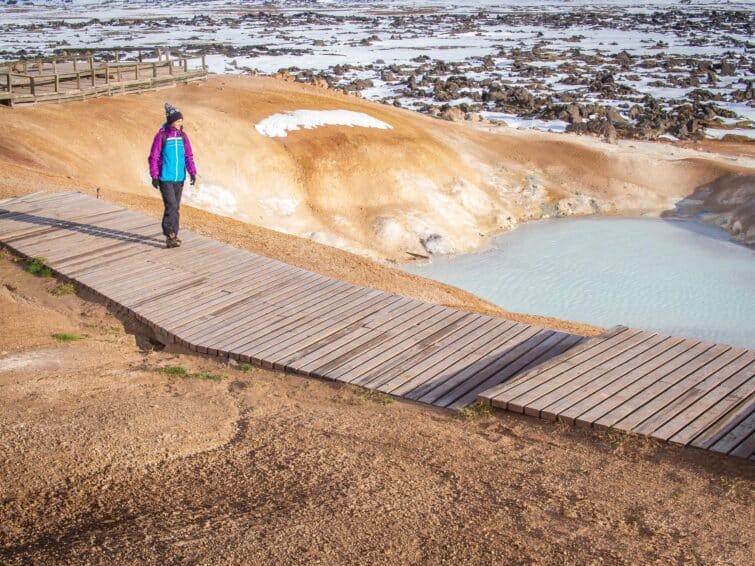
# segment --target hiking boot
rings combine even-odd
[[[179,247],[181,243],[179,239],[173,234],[171,234],[166,237],[166,248],[174,248]]]

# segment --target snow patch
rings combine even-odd
[[[301,129],[312,129],[323,126],[331,125],[385,129],[392,129],[392,126],[364,113],[345,110],[296,110],[281,114],[273,114],[255,125],[255,129],[262,135],[270,137],[287,137],[287,131],[297,131]]]
[[[239,215],[238,204],[238,200],[232,192],[220,186],[207,184],[204,183],[193,187],[189,186],[184,195],[185,202],[196,208],[200,208],[216,214],[227,216],[235,215]]]
[[[270,197],[260,200],[261,206],[273,214],[280,216],[289,216],[294,215],[301,202],[297,199],[289,197]]]

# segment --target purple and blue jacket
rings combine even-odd
[[[186,170],[192,176],[196,176],[196,167],[194,162],[192,149],[187,134],[181,130],[164,125],[157,133],[153,142],[148,160],[151,178],[166,182],[183,182],[186,177]]]

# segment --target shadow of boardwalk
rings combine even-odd
[[[84,223],[57,219],[25,213],[21,213],[6,209],[0,208],[0,218],[13,220],[22,223],[36,224],[42,226],[47,226],[51,227],[50,234],[56,230],[65,230],[78,232],[90,236],[140,244],[150,247],[164,248],[164,240],[131,232]],[[30,237],[35,237],[48,232],[44,231],[4,239],[7,244]],[[157,221],[151,220],[158,227]]]

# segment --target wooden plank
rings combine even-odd
[[[163,237],[154,235],[158,229],[153,220],[132,214],[128,214],[114,220],[110,227],[104,227],[99,224],[103,220],[100,216],[90,224],[72,229],[61,231],[60,235],[65,238],[66,246],[59,246],[61,253],[53,258],[58,261],[65,261],[78,255],[119,245],[123,246],[136,245],[144,248],[165,249],[165,241]]]
[[[667,438],[669,442],[685,445],[701,437],[711,437],[711,432],[706,433],[728,414],[737,411],[740,406],[752,396],[755,386],[751,365],[738,370],[732,377],[735,383],[741,375],[746,378],[738,388],[721,397],[717,394],[708,395],[700,399],[676,417],[664,425],[663,430],[659,430],[659,434],[667,435],[681,423],[685,425]]]
[[[244,302],[237,312],[224,312],[210,325],[196,326],[194,331],[181,338],[189,342],[202,342],[201,348],[214,348],[230,339],[237,339],[240,332],[246,332],[253,321],[257,323],[275,316],[275,312],[279,310],[278,306],[269,304],[263,297],[289,296],[298,301],[313,301],[317,299],[305,291],[323,285],[322,281],[317,278],[310,278],[303,288],[299,278],[294,278],[290,284],[281,286],[277,289],[267,290],[264,286],[254,292],[258,298],[254,303]],[[228,316],[232,316],[233,322],[229,322]]]
[[[92,242],[91,245],[79,246],[69,255],[55,260],[56,265],[67,270],[80,268],[86,264],[94,264],[107,261],[115,255],[125,258],[131,255],[144,253],[145,249],[140,245],[133,245],[134,241],[121,241],[116,243],[104,242]],[[153,224],[149,224],[143,227],[134,228],[133,231],[144,237],[146,241],[156,241],[160,234]]]
[[[476,351],[468,352],[470,357],[465,357],[458,363],[464,367],[454,367],[454,372],[443,382],[435,380],[417,384],[404,395],[415,400],[423,399],[423,402],[433,403],[461,383],[469,383],[471,388],[485,380],[499,369],[502,359],[508,352],[519,344],[528,340],[540,331],[540,327],[534,327],[519,323],[507,323],[495,332],[492,340],[483,346],[478,346]]]
[[[722,367],[706,376],[697,374],[689,377],[684,384],[688,389],[664,407],[663,411],[653,415],[635,427],[636,433],[650,435],[665,441],[698,416],[700,411],[709,410],[742,385],[747,386],[748,381],[755,385],[752,367],[748,371],[746,367],[755,359],[755,352],[751,353],[748,359],[746,350],[732,348],[715,361]],[[745,371],[738,371],[744,367]]]
[[[720,438],[717,442],[711,445],[710,450],[726,454],[737,451],[741,457],[749,458],[753,452],[753,442],[751,439],[755,431],[755,410],[745,419]]]
[[[315,352],[323,353],[331,351],[331,346],[347,337],[355,337],[360,330],[367,331],[366,323],[380,317],[386,320],[389,312],[393,313],[396,305],[406,305],[412,301],[406,298],[385,293],[375,305],[380,307],[376,310],[372,308],[364,311],[362,317],[347,318],[321,331],[311,334],[307,341],[303,341],[295,347],[287,347],[277,351],[270,355],[273,368],[285,370],[294,369],[288,364],[293,364],[306,356]]]
[[[25,199],[20,199],[13,203],[8,204],[5,209],[13,212],[10,216],[17,214],[28,216],[25,221],[30,224],[34,224],[41,218],[48,220],[57,220],[64,211],[75,212],[90,211],[97,210],[102,211],[106,209],[113,210],[119,208],[109,203],[95,200],[79,192],[68,192],[64,193],[56,193],[42,194],[37,197]],[[71,207],[75,203],[81,204],[81,209],[75,210]],[[45,216],[41,217],[35,214],[39,212],[44,212]],[[4,221],[9,216],[3,216]]]
[[[262,352],[275,350],[300,344],[306,337],[308,330],[307,324],[324,316],[330,320],[334,320],[338,313],[351,306],[349,303],[353,300],[365,305],[372,299],[361,290],[337,287],[326,289],[316,301],[309,301],[296,312],[292,309],[283,309],[279,307],[268,316],[263,318],[255,327],[248,327],[234,342],[233,350],[242,354],[248,360],[270,366],[272,361],[262,356]]]
[[[427,357],[431,357],[435,354],[444,354],[449,355],[454,351],[449,349],[462,340],[484,321],[485,316],[470,314],[455,323],[444,328],[439,332],[423,340],[410,345],[400,353],[392,357],[385,363],[365,373],[359,377],[359,382],[362,386],[388,392],[410,378],[403,376],[404,371]]]
[[[32,203],[38,200],[43,200],[50,197],[52,195],[67,195],[76,193],[76,191],[68,191],[53,193],[44,190],[40,190],[15,197],[11,197],[4,200],[3,204],[9,206],[19,206],[28,203]]]
[[[385,379],[378,384],[384,390],[399,395],[403,393],[400,389],[410,390],[430,380],[441,372],[462,360],[468,359],[472,351],[477,360],[480,356],[478,351],[514,325],[514,323],[494,318],[482,317],[476,325],[463,338],[456,340],[451,336],[451,343],[446,339],[435,344],[433,349],[417,355],[415,360],[406,363],[390,372],[386,372]]]
[[[276,332],[278,323],[285,326],[292,323],[298,317],[312,309],[317,310],[339,299],[338,294],[333,292],[342,289],[348,289],[338,281],[325,278],[313,280],[305,286],[295,285],[284,295],[273,295],[261,297],[259,303],[254,312],[245,314],[240,324],[235,327],[236,329],[226,333],[227,338],[219,338],[219,342],[211,344],[214,349],[220,348],[224,351],[243,353],[246,348],[251,348],[253,342],[264,342],[268,336]],[[349,293],[356,293],[357,289],[349,289]]]
[[[568,335],[550,330],[540,329],[536,334],[512,348],[495,364],[495,371],[484,370],[478,378],[480,387],[491,386],[508,380],[523,368],[549,351],[565,339]]]
[[[447,313],[447,309],[437,305],[429,305],[426,309],[423,304],[422,308],[413,310],[410,317],[401,317],[400,324],[390,327],[381,327],[376,334],[369,339],[358,343],[351,343],[337,352],[335,356],[329,356],[327,361],[320,361],[307,367],[308,375],[331,379],[335,379],[357,367],[375,355],[389,341],[398,335],[402,335],[408,329],[419,327],[435,317],[441,313]]]
[[[713,420],[712,424],[705,423],[707,426],[688,444],[694,447],[708,449],[732,429],[749,416],[755,409],[755,395],[750,395],[739,402],[727,410],[723,415],[714,415],[718,417]]]
[[[109,294],[113,296],[126,307],[131,308],[130,301],[138,301],[145,298],[145,293],[166,287],[178,279],[185,280],[187,275],[174,269],[154,264],[149,263],[138,267],[131,266],[130,271],[126,265],[123,269],[114,269],[112,273],[103,274],[96,278],[91,278],[93,284],[98,285]]]
[[[426,311],[431,309],[432,305],[411,299],[402,298],[394,310],[388,309],[363,321],[354,333],[348,333],[331,341],[319,348],[291,360],[285,361],[286,367],[305,374],[318,368],[323,368],[332,363],[337,363],[347,353],[385,339],[386,334],[403,325],[421,316]]]
[[[85,253],[71,255],[61,260],[55,260],[55,266],[73,275],[86,272],[92,269],[101,268],[108,265],[114,267],[114,262],[121,264],[125,263],[133,265],[148,259],[149,250],[153,249],[129,242],[125,243],[117,243],[104,247],[89,250]],[[143,233],[148,237],[155,238],[160,233],[145,228]]]
[[[751,458],[755,452],[755,433],[751,432],[749,436],[745,439],[735,448],[728,452],[729,455],[744,458]],[[715,446],[713,449],[715,450]]]
[[[19,197],[7,203],[4,207],[4,212],[0,219],[5,219],[6,215],[5,212],[15,213],[19,212],[24,213],[29,213],[32,211],[52,210],[56,204],[64,203],[69,199],[79,199],[79,197],[86,196],[78,192],[64,192],[52,193],[41,191]]]
[[[28,236],[39,235],[58,230],[67,223],[83,220],[112,212],[92,208],[84,205],[85,201],[67,202],[53,211],[47,211],[48,216],[43,217],[27,212],[15,212],[2,218],[2,225],[0,225],[0,236],[6,245],[12,245],[12,240]],[[75,210],[77,214],[72,214],[63,219],[62,214]],[[45,210],[41,204],[39,210]],[[87,198],[81,194],[82,199]]]
[[[654,357],[646,356],[650,359],[642,359],[636,367],[630,367],[628,373],[622,373],[621,368],[613,371],[593,387],[585,390],[583,396],[567,407],[561,406],[557,408],[559,420],[577,425],[592,425],[592,415],[598,412],[600,417],[617,405],[615,396],[619,395],[638,381],[648,376],[651,381],[662,376],[664,371],[671,371],[684,363],[685,359],[681,359],[678,364],[673,365],[674,361],[698,343],[678,339],[670,342],[664,340],[652,348],[650,354],[658,354]]]
[[[160,266],[151,262],[146,261],[137,266],[130,264],[120,264],[114,267],[107,266],[82,274],[78,274],[75,278],[79,281],[89,285],[96,285],[107,291],[111,291],[116,289],[118,285],[110,285],[114,282],[121,283],[126,285],[138,283],[141,277],[148,274]]]
[[[259,323],[266,314],[278,310],[277,306],[269,303],[266,299],[297,297],[303,301],[313,299],[307,293],[312,289],[325,283],[322,277],[312,276],[304,278],[293,276],[279,280],[265,280],[252,292],[236,296],[227,304],[236,306],[235,310],[231,309],[226,305],[216,307],[210,314],[216,318],[212,325],[207,325],[203,328],[198,328],[193,332],[185,335],[187,340],[202,336],[207,340],[211,337],[218,338],[227,334],[238,332],[239,326],[248,326],[253,316]],[[219,333],[214,333],[215,328],[223,331]]]
[[[213,273],[192,271],[198,275],[205,275],[208,282],[204,289],[197,291],[188,291],[174,296],[172,301],[180,303],[172,307],[163,304],[143,305],[141,311],[147,316],[158,316],[163,320],[179,326],[179,321],[172,318],[174,314],[185,313],[184,305],[189,304],[194,305],[197,301],[201,301],[203,307],[209,312],[215,309],[217,304],[225,297],[244,291],[259,284],[258,279],[250,275],[260,268],[259,258],[251,255],[245,261],[237,262],[232,266],[226,266]]]
[[[635,410],[617,422],[617,426],[627,430],[633,430],[659,411],[664,411],[668,405],[698,381],[718,370],[726,360],[721,361],[722,355],[730,349],[727,345],[716,345],[703,355],[684,366],[674,373],[663,377],[630,401]],[[691,379],[692,374],[697,374]]]
[[[103,231],[95,227],[83,231],[62,229],[53,234],[47,236],[44,240],[23,246],[27,254],[41,255],[52,262],[95,251],[99,248],[107,248],[119,244],[136,244],[150,246],[161,245],[156,241],[148,241],[142,236],[134,232],[128,232],[134,236],[128,237],[125,232],[119,233],[112,231]],[[122,225],[130,230],[137,230],[147,228],[151,223],[147,223],[144,218],[129,216],[123,218]]]
[[[472,383],[462,383],[437,400],[434,404],[454,409],[462,408],[476,401],[481,393],[490,387],[509,380],[520,372],[524,372],[577,346],[586,339],[582,336],[560,333],[556,333],[521,357],[514,363],[508,365],[501,371],[479,384],[471,387]]]
[[[518,412],[524,412],[525,406],[546,393],[577,375],[579,371],[588,371],[606,359],[600,355],[607,351],[609,357],[619,348],[628,343],[630,347],[634,345],[632,341],[641,331],[629,330],[596,345],[592,348],[570,358],[568,364],[563,363],[538,375],[536,382],[526,382],[516,385],[506,392],[506,409]],[[580,366],[576,372],[571,370]]]
[[[273,367],[275,360],[282,356],[285,357],[296,351],[337,332],[343,328],[363,319],[394,301],[396,296],[379,291],[363,289],[359,295],[347,295],[347,289],[343,289],[339,295],[347,298],[340,307],[332,303],[325,308],[313,312],[305,319],[298,322],[298,331],[287,331],[276,336],[275,343],[262,350],[258,350],[248,355],[264,360],[266,365]]]
[[[242,298],[235,302],[226,305],[216,311],[216,314],[220,315],[227,311],[234,310],[238,311],[247,303],[256,303],[261,295],[267,292],[272,293],[276,291],[276,287],[295,287],[312,280],[322,281],[328,278],[318,274],[308,273],[302,274],[297,271],[283,268],[277,277],[267,282],[265,287],[260,289],[257,293]]]
[[[156,264],[157,262],[167,264],[165,257],[167,255],[173,256],[177,254],[194,254],[195,256],[204,252],[205,246],[201,242],[191,247],[170,249],[160,248],[147,248],[141,247],[137,249],[138,255],[132,254],[124,254],[123,261],[143,263],[147,263]],[[106,261],[102,262],[95,262],[91,265],[73,266],[69,268],[71,273],[78,277],[85,277],[99,271],[106,271],[114,268]]]
[[[482,400],[486,400],[495,406],[499,406],[505,409],[505,402],[499,403],[494,403],[493,399],[502,399],[505,393],[514,387],[518,387],[533,379],[538,379],[540,375],[560,365],[564,362],[581,353],[591,349],[622,333],[629,332],[628,328],[621,326],[617,326],[598,336],[589,338],[578,345],[559,356],[553,358],[545,363],[538,365],[536,369],[525,372],[520,375],[514,380],[507,381],[491,388],[480,395]]]
[[[721,348],[715,348],[709,344],[701,343],[695,346],[666,365],[634,382],[612,398],[613,409],[606,411],[592,422],[592,426],[599,428],[607,428],[612,427],[622,420],[641,408],[648,402],[668,388],[668,384],[661,380],[665,378],[676,380],[680,380],[716,358],[725,350]],[[589,412],[592,417],[595,410],[603,410],[603,407],[597,407]]]
[[[138,305],[143,301],[153,300],[156,297],[165,297],[182,290],[203,284],[205,280],[204,276],[182,277],[177,281],[175,276],[169,277],[161,277],[152,279],[147,286],[137,292],[126,295],[126,298],[120,298],[118,301],[138,315]]]
[[[185,281],[187,277],[182,277],[173,270],[160,266],[148,265],[131,270],[136,274],[133,278],[129,274],[118,271],[108,276],[109,280],[105,283],[95,280],[92,284],[97,286],[124,306],[134,311],[129,304],[131,300],[136,301],[141,300],[146,294],[162,290],[178,279]]]
[[[467,324],[473,315],[448,309],[420,325],[403,334],[400,334],[381,344],[379,348],[375,348],[358,366],[348,364],[334,371],[335,375],[341,380],[358,385],[369,382],[370,378],[373,374],[370,370],[380,367],[391,367],[396,359],[401,359],[407,350],[414,352],[427,346],[446,335]],[[348,366],[348,371],[344,370]]]
[[[188,337],[201,325],[205,331],[210,331],[221,325],[227,327],[241,317],[245,316],[243,306],[236,311],[225,308],[230,304],[235,304],[256,294],[260,297],[264,296],[260,290],[268,288],[270,282],[279,278],[279,271],[271,270],[266,272],[261,272],[259,276],[253,277],[247,274],[245,281],[238,285],[227,285],[223,284],[217,288],[217,291],[208,296],[204,297],[203,306],[200,317],[175,317],[176,314],[181,315],[180,309],[168,312],[161,316],[174,330]],[[281,285],[285,284],[286,279],[282,279]]]
[[[352,300],[366,301],[368,297],[359,297],[364,294],[362,289],[347,286],[333,285],[333,280],[327,280],[305,294],[298,292],[307,302],[303,305],[290,304],[286,307],[281,306],[277,300],[272,305],[276,308],[267,315],[260,317],[252,323],[247,323],[244,329],[229,342],[222,345],[222,350],[238,352],[250,361],[261,361],[256,356],[258,351],[263,351],[270,345],[298,333],[299,326],[316,318],[308,313],[311,308],[314,313],[323,312],[331,308],[337,309]],[[333,292],[341,289],[341,293]]]
[[[77,222],[72,222],[67,219],[51,220],[34,228],[15,232],[16,236],[3,236],[3,240],[8,244],[22,244],[27,247],[53,242],[58,238],[72,238],[86,234],[83,228],[91,228],[89,222],[122,218],[130,215],[119,209],[101,211],[97,210],[81,211],[77,205],[70,205],[80,212],[76,217]],[[87,224],[83,223],[86,219]]]
[[[649,333],[640,333],[630,341],[625,342],[621,346],[624,351],[616,355],[606,352],[602,353],[599,357],[605,360],[589,370],[580,374],[574,379],[567,381],[533,403],[528,406],[531,408],[537,408],[542,418],[554,420],[571,406],[587,397],[597,388],[604,387],[617,379],[621,379],[633,370],[644,365],[683,340],[681,338],[674,340],[666,336]]]
[[[692,360],[700,356],[712,346],[706,344],[696,343],[689,349],[687,342],[683,342],[672,349],[675,355],[659,361],[660,365],[648,373],[643,367],[629,379],[619,382],[618,386],[609,388],[610,395],[605,395],[605,400],[591,400],[596,403],[580,415],[575,417],[575,424],[582,426],[593,426],[598,419],[605,417],[610,419],[612,412],[621,411],[620,407],[629,399],[636,396],[666,375],[672,373]]]
[[[221,288],[217,294],[205,304],[205,308],[191,317],[175,317],[175,313],[168,313],[166,321],[182,339],[189,341],[196,335],[204,334],[208,337],[214,335],[218,331],[226,331],[233,327],[235,323],[246,319],[252,309],[257,310],[260,304],[270,307],[259,300],[255,303],[249,303],[250,298],[255,297],[261,300],[269,286],[270,281],[275,280],[278,276],[276,272],[262,274],[256,278],[251,278],[242,286],[226,290]],[[291,293],[291,286],[286,283],[289,279],[283,279],[277,289],[271,291],[277,293]],[[227,308],[229,305],[238,304],[243,301],[248,301],[235,310]]]
[[[604,351],[572,368],[567,368],[559,375],[548,381],[546,386],[528,393],[523,397],[519,397],[513,405],[522,404],[523,413],[544,418],[541,412],[543,408],[559,401],[567,394],[596,379],[622,363],[630,360],[635,356],[642,352],[642,345],[656,335],[651,332],[640,332],[640,333],[616,345],[608,351]]]

